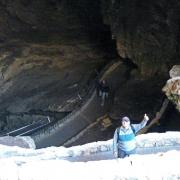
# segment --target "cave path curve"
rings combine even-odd
[[[61,146],[70,139],[77,135],[87,127],[94,122],[100,117],[104,115],[105,115],[108,110],[108,105],[100,106],[100,99],[96,97],[98,96],[96,95],[96,91],[95,89],[90,97],[82,107],[64,118],[63,122],[61,121],[45,129],[42,129],[38,132],[31,136],[34,140],[36,145],[36,148],[43,148],[53,146]],[[116,70],[118,66],[122,65],[121,69],[125,67],[122,62],[123,61],[116,61],[116,62],[109,64],[104,71],[100,79],[107,79],[109,83],[110,81],[114,79],[114,76],[116,76]]]

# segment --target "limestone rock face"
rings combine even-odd
[[[86,35],[87,29],[87,24],[89,29],[93,30],[101,26],[101,21],[99,1],[87,1],[79,0],[75,1],[71,0],[70,1],[64,0],[30,0],[32,1],[24,0],[10,0],[6,1],[4,0],[0,0],[0,39],[5,40],[14,37],[15,33],[19,37],[27,37],[31,34],[37,36],[38,34],[42,38],[47,35],[53,32],[60,33],[59,35],[63,35],[67,37],[68,34],[71,30],[71,35],[74,33],[79,36]]]
[[[168,98],[170,100],[175,104],[177,109],[180,111],[180,66],[176,65],[178,66],[173,66],[173,67],[170,71],[170,73],[171,79],[168,80],[166,84],[163,88],[163,90]]]
[[[63,111],[71,111],[81,103],[80,97],[83,99],[87,94],[94,78],[99,70],[107,60],[108,50],[104,44],[109,43],[105,40],[110,39],[110,34],[106,33],[107,29],[103,29],[104,26],[101,18],[99,1],[69,0],[31,0],[0,0],[0,126],[0,130],[5,130],[1,127],[8,127],[9,118],[7,117],[13,113],[29,112],[35,110],[56,112]],[[104,34],[108,35],[104,39]]]
[[[112,33],[112,38],[116,40],[118,54],[122,57],[131,59],[138,67],[138,74],[142,77],[147,78],[156,75],[168,74],[169,68],[174,64],[179,61],[180,46],[179,45],[178,40],[180,36],[180,16],[179,12],[180,6],[180,1],[176,0],[172,1],[162,0],[145,0],[147,1],[137,0],[133,1],[129,0],[102,0],[104,22],[110,25]]]
[[[180,76],[180,65],[174,65],[170,71],[169,74],[171,78],[172,78]]]
[[[169,68],[179,60],[180,46],[179,42],[180,36],[180,17],[179,13],[180,5],[180,0],[175,0],[171,1],[163,0],[100,0],[94,1],[88,0],[0,0],[0,122],[0,127],[5,127],[8,120],[2,113],[12,113],[27,112],[35,110],[56,111],[72,111],[75,105],[79,106],[80,101],[79,94],[82,99],[86,96],[89,87],[97,72],[113,57],[112,42],[116,42],[116,50],[120,56],[129,60],[137,66],[136,70],[130,74],[142,79],[155,77],[160,77],[169,72]],[[70,106],[66,106],[69,102]]]

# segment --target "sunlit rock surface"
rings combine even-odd
[[[163,90],[168,98],[170,100],[175,104],[176,108],[180,111],[180,66],[178,65],[174,66],[173,67],[170,71],[170,75],[171,79],[168,80],[166,84],[163,88]]]
[[[12,146],[16,146],[20,147],[25,148],[35,149],[36,147],[34,141],[31,137],[25,136],[24,137],[22,136],[15,137],[9,136],[3,136],[5,137],[0,137],[0,144],[3,145]]]
[[[112,140],[91,143],[80,146],[76,146],[68,148],[60,147],[51,147],[37,150],[31,149],[26,149],[18,147],[13,147],[0,145],[0,167],[1,171],[0,175],[0,179],[13,180],[53,180],[60,179],[65,180],[69,179],[88,180],[101,180],[128,179],[136,178],[134,179],[146,179],[150,180],[159,179],[178,179],[180,176],[180,151],[178,151],[176,147],[180,145],[180,132],[168,132],[163,134],[153,133],[137,136],[138,147],[144,148],[155,147],[172,147],[172,149],[166,152],[157,152],[153,154],[140,155],[140,154],[130,156],[124,159],[114,159],[112,152]]]

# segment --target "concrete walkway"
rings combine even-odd
[[[92,95],[88,101],[86,102],[84,106],[71,116],[60,126],[56,129],[54,129],[47,135],[37,141],[35,140],[36,147],[38,148],[42,148],[52,146],[60,146],[62,145],[70,139],[75,136],[86,128],[86,127],[94,122],[100,117],[106,114],[107,113],[109,104],[106,102],[104,106],[101,106],[100,103],[101,103],[99,97],[98,99],[95,90]],[[114,71],[121,63],[122,62],[116,62],[110,66],[105,72],[102,77],[102,78],[111,79],[113,83],[113,75],[112,75]]]

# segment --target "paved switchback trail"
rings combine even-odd
[[[80,132],[82,131],[88,126],[94,122],[100,117],[106,114],[109,110],[111,102],[105,102],[105,105],[103,106],[100,105],[100,99],[101,98],[97,97],[95,90],[88,100],[81,109],[74,113],[63,123],[63,125],[53,130],[52,133],[48,133],[51,134],[37,141],[35,141],[37,149],[38,148],[42,148],[52,146],[60,146],[67,142],[67,141],[75,136]],[[106,79],[111,89],[115,89],[115,80],[117,76],[121,78],[122,76],[122,82],[124,82],[126,73],[127,73],[127,69],[125,65],[120,61],[116,61],[118,62],[113,63],[104,73],[101,78],[102,79]]]

